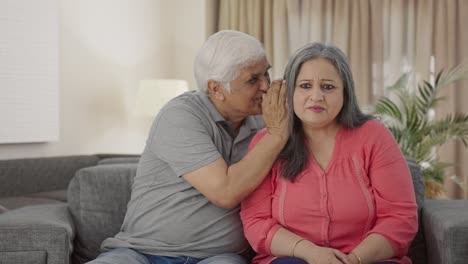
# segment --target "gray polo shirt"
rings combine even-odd
[[[224,253],[240,253],[246,249],[248,245],[243,235],[242,226],[239,215],[239,208],[231,209],[220,208],[210,202],[199,192],[182,178],[182,175],[200,168],[222,157],[228,165],[238,162],[246,153],[251,139],[264,125],[260,116],[253,116],[246,118],[235,139],[231,125],[219,113],[206,95],[192,90],[170,101],[160,112],[153,123],[147,143],[139,163],[126,216],[120,232],[113,238],[106,239],[102,245],[103,249],[126,247],[135,249],[143,253],[167,256],[188,256],[198,258],[205,258]]]

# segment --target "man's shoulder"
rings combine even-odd
[[[198,91],[190,91],[182,94],[176,97],[171,100],[164,106],[162,110],[165,109],[174,109],[172,108],[181,109],[192,109],[203,108],[204,103],[202,98],[203,94]]]
[[[170,101],[162,108],[158,114],[161,117],[173,119],[175,118],[189,121],[194,119],[193,118],[205,120],[209,119],[209,112],[207,108],[206,104],[203,99],[203,94],[197,91],[190,91],[178,96],[174,98]]]

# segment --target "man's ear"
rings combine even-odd
[[[219,100],[224,101],[225,97],[225,93],[226,91],[224,87],[218,82],[213,80],[208,80],[208,94],[215,98]]]

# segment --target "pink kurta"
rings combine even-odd
[[[263,183],[246,199],[242,202],[241,216],[246,237],[258,255],[254,258],[253,263],[267,264],[273,260],[270,249],[272,238],[277,230],[282,227],[320,246],[335,248],[347,253],[354,249],[365,237],[372,233],[382,234],[391,244],[397,257],[391,259],[400,263],[412,263],[405,255],[418,227],[417,218],[417,208],[411,176],[405,160],[391,134],[385,126],[376,120],[370,120],[359,128],[351,129],[340,128],[336,136],[333,154],[325,170],[321,169],[313,157],[303,172],[295,179],[294,183],[280,177],[280,165],[277,161]],[[265,135],[266,131],[262,129],[252,141],[251,148]]]

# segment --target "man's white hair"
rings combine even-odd
[[[230,30],[224,30],[211,35],[199,50],[194,62],[194,72],[198,90],[207,92],[208,86],[208,80],[213,80],[219,82],[230,92],[230,82],[238,77],[240,69],[244,67],[260,61],[266,58],[266,55],[262,45],[257,39],[247,34],[238,31]]]

